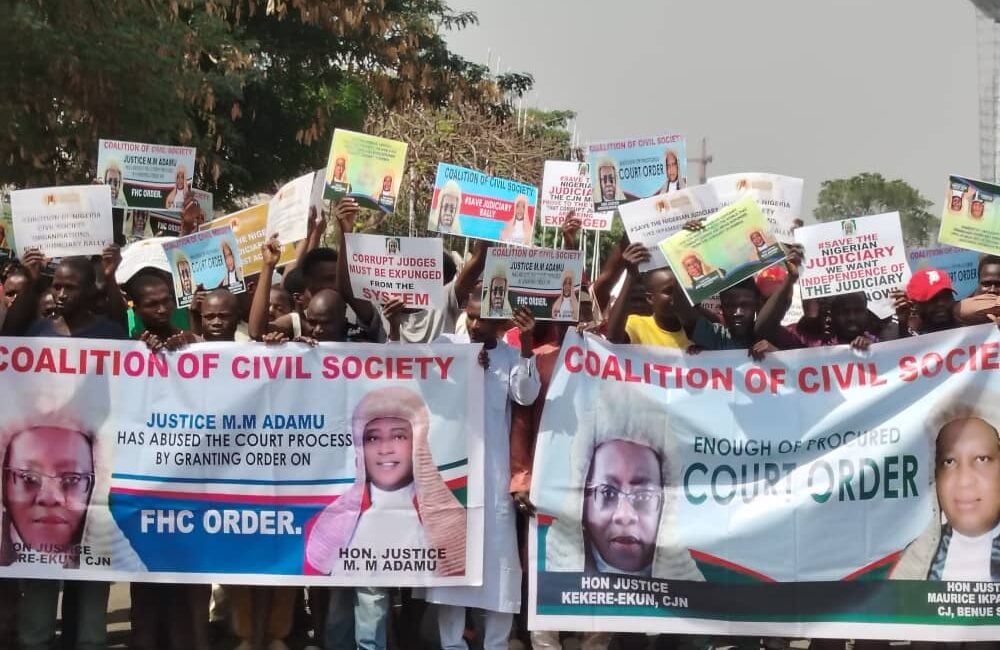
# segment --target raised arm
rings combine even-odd
[[[119,323],[124,327],[128,328],[128,305],[117,282],[115,274],[122,260],[120,246],[112,244],[104,249],[102,253],[102,269],[104,277],[107,302],[107,317]]]
[[[582,225],[581,219],[577,217],[575,211],[572,210],[567,213],[562,225],[561,230],[563,236],[562,247],[565,250],[575,250],[579,249],[579,235]]]
[[[200,224],[205,222],[205,214],[199,203],[191,192],[186,192],[181,214],[180,235],[185,236],[193,233],[197,231]]]
[[[253,340],[260,341],[269,330],[268,313],[273,272],[280,258],[281,247],[276,234],[272,234],[265,242],[262,247],[262,267],[251,305],[248,325],[249,335]]]
[[[371,302],[355,297],[351,288],[346,243],[346,234],[353,231],[356,218],[360,212],[360,207],[355,199],[348,197],[343,197],[334,207],[334,211],[338,224],[337,290],[355,313],[359,324],[371,332],[378,329],[380,325],[377,309]]]
[[[306,238],[296,243],[296,255],[295,260],[286,265],[283,273],[287,273],[292,269],[300,266],[305,256],[311,251],[319,247],[327,228],[327,221],[323,214],[314,207],[310,207]]]
[[[626,276],[618,298],[613,305],[609,316],[607,337],[611,343],[629,343],[630,341],[626,332],[626,325],[629,314],[629,294],[639,279],[638,265],[650,259],[650,254],[648,250],[643,244],[637,242],[628,245],[622,253],[621,258],[626,268]]]
[[[802,248],[796,245],[792,245],[785,261],[787,274],[780,288],[769,296],[759,313],[755,322],[754,329],[755,339],[765,339],[773,333],[780,325],[792,302],[794,286],[799,277],[799,271],[802,261]]]
[[[510,397],[515,403],[526,406],[533,404],[540,391],[541,385],[535,362],[533,351],[533,334],[535,319],[528,309],[522,307],[513,313],[513,320],[520,333],[521,351],[517,364],[512,370],[510,375],[509,388]]]
[[[629,244],[627,237],[623,236],[618,245],[612,248],[611,254],[605,262],[599,275],[592,284],[592,294],[602,315],[607,316],[606,312],[610,302],[611,292],[622,272],[626,270],[627,264],[623,257],[623,253]]]
[[[29,281],[22,291],[18,294],[8,311],[0,331],[1,335],[24,335],[36,319],[38,302],[42,289],[41,270],[45,263],[45,259],[40,250],[29,250],[23,256],[21,262],[27,273]]]
[[[464,304],[472,290],[484,271],[487,252],[492,243],[484,240],[477,240],[471,257],[462,268],[455,280],[454,289],[455,295],[460,305]]]

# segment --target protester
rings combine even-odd
[[[443,650],[459,650],[468,648],[464,638],[466,607],[486,609],[484,650],[507,649],[514,614],[521,608],[521,573],[517,547],[515,514],[512,500],[506,487],[510,480],[510,450],[511,402],[528,405],[536,400],[540,387],[532,351],[534,319],[527,309],[515,311],[514,320],[521,337],[521,354],[498,339],[500,322],[481,318],[481,296],[472,293],[466,302],[467,335],[444,335],[438,340],[446,342],[481,344],[480,363],[486,371],[485,416],[485,465],[483,581],[481,586],[427,588],[425,595],[427,601],[438,604],[438,627]]]
[[[66,337],[125,340],[127,335],[123,324],[93,313],[91,309],[98,292],[94,267],[88,259],[80,257],[63,258],[56,268],[51,287],[55,302],[56,319],[36,320],[26,328],[26,336]],[[55,638],[59,597],[61,582],[54,580],[26,579],[22,581],[18,623],[18,639],[20,647],[31,650],[47,648]],[[74,607],[62,607],[63,627],[74,626],[73,634],[78,648],[103,647],[107,639],[106,614],[109,590],[108,582],[75,581],[71,588],[78,592]],[[30,280],[12,306],[4,328],[11,324],[10,313],[17,312],[15,320],[18,330],[37,315],[37,302],[40,291],[40,274],[43,258],[36,250],[24,255],[23,262]],[[112,254],[110,266],[106,268],[106,281],[117,290],[114,275],[118,259]]]
[[[652,311],[651,315],[631,313],[628,299],[617,300],[610,311],[607,339],[614,343],[628,343],[676,348],[686,350],[692,345],[685,330],[684,321],[690,323],[697,319],[670,268],[662,268],[649,271],[639,277],[638,264],[649,260],[649,251],[640,243],[632,243],[622,252],[622,258],[627,265],[627,272],[621,290],[623,296],[629,295],[634,285],[640,282],[645,289],[647,301]]]
[[[27,285],[30,281],[30,277],[26,269],[22,267],[16,267],[9,272],[3,282],[3,297],[6,307],[10,308],[14,301]]]
[[[950,277],[946,272],[933,268],[923,268],[913,273],[907,284],[905,292],[893,292],[894,304],[900,329],[900,336],[917,335],[952,329],[961,325],[955,314],[956,308],[955,292]]]
[[[870,331],[870,313],[867,306],[867,295],[863,292],[856,292],[822,299],[813,299],[805,301],[803,306],[805,313],[798,323],[786,328],[802,342],[803,347],[818,347],[845,344],[859,350],[867,350],[872,343],[880,341],[878,335]]]
[[[1000,256],[994,255],[983,255],[978,262],[978,286],[973,295],[989,294],[996,296],[1000,296]]]
[[[139,650],[155,650],[161,647],[161,640],[166,640],[170,650],[207,650],[209,646],[208,631],[208,616],[211,586],[200,584],[178,584],[133,582],[130,586],[131,607],[130,612],[131,632],[130,647]],[[152,269],[143,269],[127,282],[127,291],[134,305],[134,311],[146,328],[137,335],[153,351],[174,350],[197,341],[197,337],[189,331],[178,328],[171,322],[176,306],[171,287],[161,273]]]
[[[491,244],[479,239],[475,245],[472,256],[456,276],[454,263],[448,254],[444,254],[444,284],[446,304],[444,310],[406,308],[402,311],[400,326],[401,340],[407,343],[430,343],[442,334],[455,332],[456,321],[462,309],[460,300],[469,295],[485,267],[486,252]],[[383,331],[388,331],[389,324],[384,314],[380,315],[373,304],[355,298],[351,289],[346,256],[341,259],[338,274],[338,289],[358,315],[359,322],[380,322]],[[345,198],[338,202],[334,211],[339,223],[338,236],[341,250],[346,250],[345,234],[353,231],[355,220],[361,209],[354,199]]]
[[[158,351],[163,348],[174,349],[195,342],[196,338],[190,331],[177,327],[173,322],[175,307],[175,301],[170,285],[160,274],[148,271],[139,273],[128,282],[126,291],[133,303],[133,309],[146,329],[138,333],[138,339],[145,341],[151,350]]]
[[[283,316],[292,313],[294,309],[293,298],[284,286],[272,286],[269,294],[268,311],[268,320],[272,322]]]

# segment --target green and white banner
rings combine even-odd
[[[1000,381],[1000,332],[992,325],[874,345],[863,357],[845,346],[776,353],[755,364],[741,351],[689,355],[670,349],[615,345],[570,331],[556,365],[537,442],[531,496],[539,512],[531,531],[529,612],[531,629],[628,631],[885,639],[990,640],[1000,638]]]

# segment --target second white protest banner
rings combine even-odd
[[[407,306],[428,309],[443,309],[445,305],[443,273],[443,249],[441,240],[437,238],[422,238],[350,233],[346,235],[346,251],[352,291],[356,297],[381,305],[394,298],[401,299]]]

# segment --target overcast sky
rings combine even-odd
[[[482,63],[499,55],[501,70],[529,71],[536,79],[529,103],[546,109],[561,108],[576,110],[582,142],[679,132],[687,137],[690,157],[705,136],[713,159],[708,175],[749,171],[775,172],[806,178],[806,204],[811,210],[821,181],[871,170],[912,183],[939,209],[948,172],[979,177],[976,21],[972,4],[961,0],[754,0],[750,2],[707,0],[449,0],[453,9],[477,11],[481,25],[447,36],[453,49],[467,58]]]

